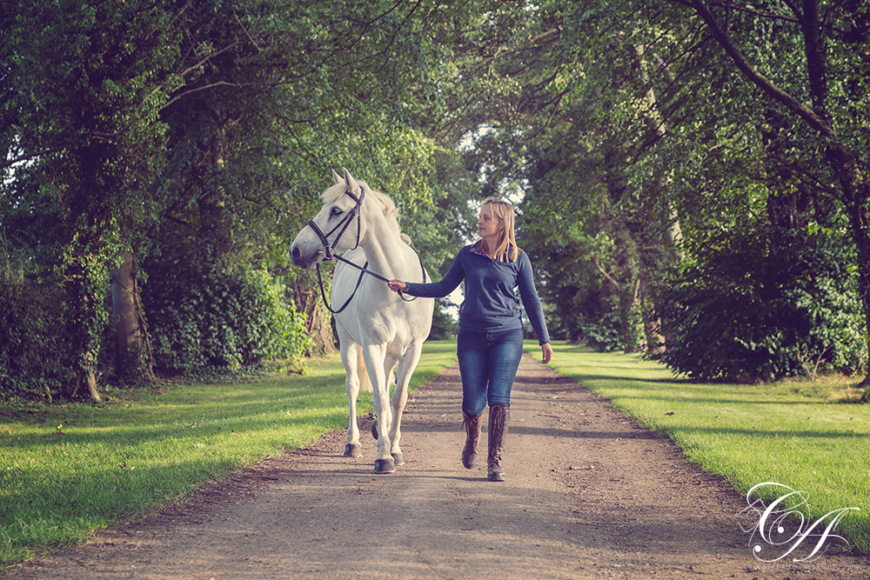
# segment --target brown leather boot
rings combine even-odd
[[[505,474],[501,464],[504,450],[504,440],[507,432],[510,415],[509,405],[501,404],[490,405],[488,425],[488,481],[505,481]]]
[[[475,465],[478,454],[477,451],[481,432],[482,422],[482,414],[478,415],[467,415],[463,410],[463,422],[467,436],[465,446],[462,452],[462,462],[465,468],[470,469]]]

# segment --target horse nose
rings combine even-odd
[[[291,248],[291,260],[294,265],[299,265],[301,254],[298,248],[294,246],[294,247]]]

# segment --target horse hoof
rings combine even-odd
[[[344,451],[344,457],[350,457],[357,458],[362,456],[361,446],[354,444],[347,444]]]
[[[404,465],[403,454],[400,452],[394,452],[396,453],[392,453],[393,460],[395,465],[398,466]]]
[[[387,474],[396,472],[394,459],[390,458],[391,459],[379,459],[375,461],[375,474]]]
[[[372,424],[371,431],[373,437],[376,441],[378,438],[378,433],[377,424],[376,422]]]

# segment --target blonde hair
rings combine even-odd
[[[493,215],[501,220],[504,226],[500,242],[495,251],[495,261],[512,262],[517,260],[520,251],[515,239],[515,214],[514,210],[510,204],[498,198],[491,197],[483,200],[482,208],[488,205],[492,208]]]

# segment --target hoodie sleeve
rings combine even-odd
[[[447,296],[456,289],[465,277],[465,271],[463,265],[463,252],[467,252],[467,248],[463,248],[454,260],[448,272],[440,282],[432,283],[412,283],[406,282],[406,288],[405,293],[414,296],[439,298]]]
[[[527,254],[524,252],[520,252],[517,282],[524,307],[530,322],[538,338],[540,344],[550,343],[550,338],[544,317],[541,303],[535,287],[531,264]]]

